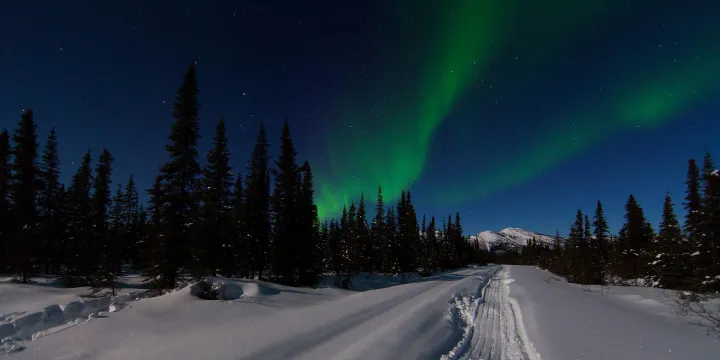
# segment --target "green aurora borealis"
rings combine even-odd
[[[355,93],[341,94],[340,105],[332,115],[339,120],[334,131],[342,136],[328,136],[327,143],[329,170],[318,172],[317,199],[319,213],[322,218],[338,214],[344,205],[364,192],[368,198],[374,199],[377,186],[381,184],[387,202],[395,200],[401,189],[407,189],[428,171],[431,144],[438,128],[467,96],[483,96],[468,89],[476,89],[486,76],[518,41],[550,49],[538,55],[532,72],[541,72],[547,82],[547,74],[562,68],[561,62],[573,53],[573,45],[613,22],[619,1],[552,1],[558,11],[551,19],[540,15],[543,7],[521,6],[519,1],[454,0],[441,2],[428,2],[429,6],[409,6],[417,1],[393,8],[394,14],[403,21],[385,33],[374,49],[378,54],[372,65],[377,74],[369,80],[369,94],[360,97]],[[720,77],[720,49],[712,40],[718,32],[709,31],[701,37],[682,43],[683,52],[670,56],[609,59],[603,66],[588,66],[588,82],[599,82],[620,67],[630,70],[600,91],[592,91],[578,78],[576,96],[572,102],[535,114],[538,136],[527,136],[499,163],[477,164],[465,171],[471,173],[426,197],[442,203],[455,203],[482,196],[528,181],[542,172],[616,132],[662,125],[691,104],[705,100],[717,88]],[[473,129],[483,130],[477,123],[490,123],[492,119],[483,118],[483,108],[475,109],[476,116],[453,123],[452,132],[462,138]],[[516,87],[539,87],[537,77],[527,76]]]

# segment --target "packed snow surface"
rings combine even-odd
[[[0,330],[12,323],[13,334],[0,341],[0,350],[8,354],[9,359],[378,359],[473,359],[496,360],[635,359],[719,359],[720,342],[675,313],[667,297],[656,289],[631,287],[591,288],[589,292],[573,284],[568,284],[550,273],[529,267],[486,266],[465,268],[424,278],[402,275],[389,277],[372,274],[360,274],[353,279],[353,291],[332,287],[333,279],[328,277],[320,288],[293,288],[261,281],[218,278],[208,278],[223,300],[202,300],[197,298],[197,284],[153,298],[134,299],[127,296],[85,305],[85,299],[72,298],[74,289],[59,289],[47,296],[49,290],[37,285],[0,284],[0,310],[26,308],[25,315],[0,318]],[[34,309],[14,304],[23,293]],[[36,317],[20,323],[16,322],[27,314]],[[45,299],[32,299],[36,295]]]

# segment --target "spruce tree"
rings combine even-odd
[[[62,236],[64,232],[61,205],[63,195],[62,190],[62,185],[59,180],[60,174],[60,164],[58,154],[56,133],[54,127],[49,133],[42,157],[40,168],[39,178],[42,189],[38,199],[38,211],[40,219],[40,231],[43,235],[38,248],[42,264],[46,273],[58,273],[61,261],[60,253],[63,248]]]
[[[122,257],[120,253],[120,248],[110,235],[108,211],[111,204],[111,191],[110,189],[113,157],[107,149],[103,149],[96,166],[96,174],[94,180],[94,192],[91,200],[92,204],[93,218],[93,238],[90,249],[97,255],[97,259],[91,259],[93,270],[95,277],[93,282],[97,288],[107,287],[114,290],[115,277],[120,273]]]
[[[654,259],[652,264],[655,269],[655,280],[660,287],[671,289],[688,289],[690,285],[687,275],[693,271],[690,267],[688,253],[683,239],[681,229],[673,208],[674,207],[670,193],[667,193],[664,200],[662,216],[659,229],[659,236]]]
[[[558,229],[556,229],[556,234],[554,238],[553,245],[552,249],[550,253],[551,258],[550,261],[550,271],[558,275],[563,276],[567,276],[568,262],[565,251],[567,244],[563,242]]]
[[[40,188],[38,160],[38,148],[36,130],[32,109],[28,109],[23,112],[17,128],[13,134],[12,138],[14,145],[11,151],[13,162],[11,166],[12,182],[10,189],[10,196],[14,209],[14,226],[13,237],[10,244],[10,251],[12,255],[10,259],[11,269],[18,277],[19,281],[26,283],[33,272],[34,265],[33,260],[37,255],[36,253],[39,234],[37,227],[38,220],[37,205],[37,195]]]
[[[424,273],[429,274],[428,266],[427,251],[427,220],[425,215],[423,215],[421,225],[419,245],[417,252],[417,267],[422,268]]]
[[[396,267],[395,271],[399,273],[407,271],[407,265],[408,259],[411,255],[408,252],[407,226],[408,228],[407,219],[407,203],[405,190],[401,190],[401,196],[397,204],[396,212],[397,222],[397,233],[395,237],[395,243],[393,256]]]
[[[65,260],[65,267],[63,281],[66,286],[80,286],[88,284],[88,279],[92,274],[92,266],[97,258],[97,253],[93,252],[92,236],[93,232],[93,217],[91,197],[92,178],[91,157],[90,150],[84,155],[80,166],[72,178],[71,184],[67,192],[67,205],[66,209],[67,223],[67,256]]]
[[[589,243],[592,238],[592,232],[589,218],[586,214],[584,217],[584,235],[585,240]]]
[[[136,187],[133,176],[131,174],[123,192],[122,205],[123,206],[122,213],[123,218],[122,222],[123,230],[123,236],[120,241],[125,257],[133,266],[135,270],[141,270],[145,268],[145,262],[144,257],[146,242],[142,241],[145,235],[143,227],[145,222],[145,214],[139,200],[139,196]]]
[[[406,198],[406,234],[404,235],[405,241],[405,245],[407,248],[407,259],[405,272],[411,272],[417,270],[419,255],[421,251],[420,226],[416,212],[412,201],[411,192],[408,190]]]
[[[311,167],[306,160],[301,168],[302,174],[302,181],[300,184],[297,210],[298,228],[298,255],[299,259],[298,264],[298,274],[297,285],[306,286],[314,285],[321,274],[323,249],[322,242],[320,238],[320,225],[318,215],[317,207],[314,202],[313,178]]]
[[[126,198],[122,184],[118,184],[114,195],[112,198],[110,207],[108,213],[108,234],[109,242],[115,245],[119,256],[121,257],[120,262],[127,260],[127,256],[125,253],[127,246],[124,241],[126,236],[127,229],[124,222],[125,218],[125,211],[126,207],[125,202]]]
[[[343,272],[343,253],[344,249],[342,241],[342,230],[339,224],[334,219],[330,221],[328,231],[328,242],[327,246],[328,252],[328,270],[335,275],[336,275],[338,280]],[[346,218],[346,211],[344,208],[344,214]]]
[[[441,236],[441,256],[440,265],[441,269],[449,269],[453,267],[455,262],[454,234],[453,225],[451,216],[447,216],[447,222],[443,224],[443,228]]]
[[[344,241],[348,250],[346,260],[346,264],[349,276],[353,276],[360,272],[360,263],[362,252],[359,240],[359,228],[357,220],[357,207],[353,201],[347,211],[347,225],[343,227],[343,231]]]
[[[702,205],[704,209],[710,200],[709,197],[711,195],[710,184],[710,177],[715,169],[712,158],[710,153],[706,151],[703,162],[703,167],[700,180],[702,187]]]
[[[604,213],[602,203],[598,200],[593,221],[593,237],[591,240],[590,245],[593,256],[593,266],[594,272],[593,276],[595,281],[602,283],[604,283],[608,271],[607,264],[609,260],[608,253],[608,240],[609,228]]]
[[[700,175],[699,170],[694,159],[690,159],[688,163],[687,179],[685,183],[687,187],[684,207],[686,211],[684,230],[688,239],[693,246],[697,246],[701,241],[702,207],[702,198],[700,192]]]
[[[386,243],[385,250],[383,270],[384,274],[395,274],[398,270],[398,265],[397,256],[399,244],[398,243],[398,229],[397,218],[395,212],[395,206],[391,203],[386,213],[386,217],[384,226]]]
[[[194,267],[197,275],[216,275],[218,268],[225,277],[234,275],[235,255],[238,250],[235,246],[231,207],[233,182],[231,168],[229,164],[229,150],[225,122],[221,117],[216,129],[213,144],[206,157],[206,164],[203,169],[201,181],[201,196],[200,219],[198,229],[199,233],[195,238],[193,249],[197,262]]]
[[[705,187],[703,196],[702,235],[701,243],[697,250],[699,252],[697,262],[697,269],[703,280],[702,284],[702,290],[708,292],[720,292],[720,172],[714,168],[712,160],[709,153],[705,157],[703,172]]]
[[[322,254],[321,265],[322,273],[328,273],[332,271],[330,266],[331,252],[329,245],[330,245],[330,241],[329,237],[330,233],[330,221],[326,220],[320,224],[320,239],[321,245],[320,253]]]
[[[167,208],[165,202],[167,198],[163,192],[165,188],[163,182],[161,175],[157,175],[152,188],[146,191],[149,197],[148,208],[148,218],[145,231],[147,235],[148,246],[144,248],[144,252],[143,256],[146,261],[146,265],[143,272],[145,278],[158,288],[169,288],[173,287],[165,276],[176,270],[175,264],[170,261],[169,252],[174,249],[167,243],[173,240],[167,238],[164,233],[165,229],[165,222],[167,218],[164,213]]]
[[[460,219],[460,216],[458,212],[456,212],[454,225],[453,230],[453,234],[455,238],[454,243],[456,262],[454,267],[464,266],[467,262],[466,253],[466,248],[467,242],[463,234],[463,230]]]
[[[411,226],[406,192],[403,190],[401,193],[401,197],[397,207],[398,229],[398,243],[397,252],[398,272],[403,273],[411,271],[411,263],[413,259],[414,251],[411,235]]]
[[[270,237],[269,206],[269,182],[268,165],[269,159],[265,128],[261,123],[257,138],[248,166],[248,175],[245,183],[244,196],[245,217],[250,265],[250,277],[257,275],[261,280],[267,265]]]
[[[367,221],[367,213],[364,198],[364,193],[361,194],[357,212],[357,218],[356,222],[358,227],[358,234],[359,252],[361,257],[359,260],[358,258],[360,271],[367,272],[372,272],[372,247],[370,241],[370,230]]]
[[[243,176],[238,172],[232,194],[232,219],[233,223],[234,243],[233,247],[235,250],[233,254],[236,268],[236,273],[243,277],[249,277],[249,266],[248,262],[250,258],[248,253],[247,234],[243,193]]]
[[[290,135],[289,126],[286,119],[282,131],[280,155],[275,162],[274,177],[274,188],[271,205],[273,224],[273,247],[271,252],[272,258],[271,264],[274,275],[280,283],[291,285],[296,283],[297,277],[298,245],[294,238],[298,229],[297,218],[298,183],[297,181],[298,167],[296,163],[296,152]]]
[[[375,211],[375,216],[371,226],[371,257],[374,261],[374,271],[381,273],[386,270],[383,265],[388,254],[389,245],[387,241],[385,227],[385,215],[384,202],[382,192],[382,187],[378,185],[377,199]]]
[[[10,146],[9,135],[6,129],[0,132],[0,271],[6,271],[9,259],[7,252],[11,239],[12,229],[12,215],[9,198],[11,182]]]
[[[194,240],[199,210],[200,180],[201,169],[198,159],[199,122],[198,113],[199,109],[198,96],[199,90],[196,77],[196,70],[193,62],[186,72],[182,83],[177,92],[172,114],[175,119],[166,147],[170,160],[159,168],[163,187],[161,194],[166,197],[159,203],[166,207],[161,212],[164,217],[161,227],[155,230],[165,239],[161,244],[167,248],[162,251],[167,257],[163,271],[153,282],[155,287],[174,288],[180,275],[180,269],[193,263],[194,256],[188,251]],[[158,262],[158,258],[150,261]]]
[[[628,280],[632,280],[647,276],[648,254],[649,248],[654,237],[654,232],[650,224],[646,219],[643,210],[636,201],[633,195],[630,195],[625,206],[625,217],[626,221],[620,231],[618,242],[619,258],[622,262],[619,271],[621,278]]]
[[[585,225],[589,225],[589,220],[583,216],[581,210],[578,210],[575,221],[571,227],[568,242],[568,257],[570,262],[569,271],[570,281],[582,284],[589,284],[589,275],[591,267],[589,247]]]
[[[432,216],[428,225],[426,232],[426,255],[428,270],[431,272],[437,271],[439,266],[438,261],[439,246],[438,242],[436,220],[434,216]]]

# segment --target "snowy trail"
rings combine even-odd
[[[525,334],[522,321],[522,317],[516,302],[509,295],[509,286],[513,281],[506,268],[501,268],[480,291],[479,296],[474,297],[465,295],[455,299],[457,311],[463,313],[464,317],[470,326],[466,332],[469,337],[464,338],[452,351],[442,358],[443,360],[466,359],[499,360],[540,360],[539,356]]]
[[[11,359],[234,359],[432,359],[537,360],[525,351],[520,322],[508,296],[509,279],[507,270],[503,267],[489,266],[463,269],[400,285],[354,293],[335,289],[330,291],[277,287],[277,291],[227,302],[202,301],[181,292],[136,302],[132,307],[98,320],[38,339],[28,344],[27,350],[10,355]]]
[[[539,357],[526,337],[519,308],[514,300],[509,297],[509,285],[514,280],[509,277],[508,269],[503,268],[493,277],[483,292],[483,301],[480,305],[479,315],[476,319],[475,324],[477,328],[474,334],[473,344],[470,359],[497,360],[501,359],[538,360]]]
[[[466,269],[444,275],[444,280],[398,286],[388,290],[388,295],[364,293],[358,295],[358,300],[363,300],[368,295],[372,295],[375,301],[359,307],[352,312],[308,331],[297,337],[278,339],[261,350],[242,358],[253,359],[316,359],[320,358],[347,359],[437,359],[458,341],[457,331],[447,320],[448,303],[458,292],[481,289],[495,270],[495,268],[484,269]]]

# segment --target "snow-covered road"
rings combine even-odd
[[[297,289],[277,287],[231,302],[211,302],[198,300],[181,291],[157,298],[138,301],[132,307],[28,343],[26,350],[10,355],[17,359],[264,359],[536,359],[527,353],[521,319],[508,296],[508,271],[497,266],[462,269],[409,283],[375,290],[354,293],[330,289]]]
[[[349,291],[327,286],[316,289],[287,287],[262,281],[217,279],[233,289],[235,301],[204,301],[192,295],[189,287],[160,296],[133,301],[116,308],[95,304],[99,299],[83,301],[80,307],[52,303],[59,300],[70,301],[60,290],[49,292],[47,288],[0,284],[0,335],[16,334],[0,340],[0,352],[22,350],[9,354],[8,359],[28,360],[113,359],[117,360],[166,359],[395,359],[536,360],[609,359],[719,359],[720,339],[708,336],[693,323],[698,319],[677,316],[670,294],[660,289],[636,287],[582,288],[536,268],[523,266],[466,268],[406,282],[400,278],[366,274],[354,277],[354,287],[365,291]],[[26,299],[26,306],[17,302]]]

